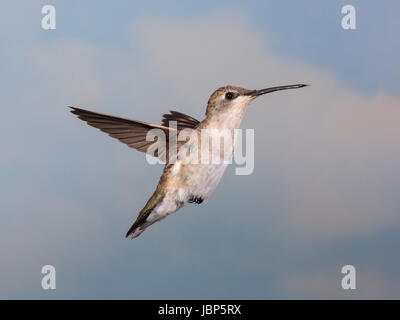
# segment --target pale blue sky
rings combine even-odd
[[[400,261],[398,253],[400,224],[398,191],[400,187],[400,130],[398,124],[400,112],[399,20],[396,15],[400,6],[394,1],[246,1],[205,1],[196,4],[184,2],[80,1],[3,1],[0,7],[0,81],[2,97],[0,178],[0,298],[121,298],[125,299],[178,298],[238,298],[255,299],[278,298],[400,298]],[[124,238],[125,233],[155,187],[162,168],[148,165],[142,155],[75,119],[64,106],[73,105],[150,122],[160,122],[161,115],[172,108],[202,119],[208,97],[216,87],[226,84],[255,88],[303,81],[311,84],[307,91],[272,95],[256,102],[249,109],[242,127],[255,129],[255,172],[249,176],[235,176],[233,167],[229,168],[213,196],[201,206],[190,205],[150,228],[132,242]],[[340,289],[341,266],[352,263],[357,269],[357,290],[349,293]],[[40,28],[41,6],[52,3],[57,9],[57,30],[45,31]],[[353,3],[357,13],[357,30],[346,31],[340,27],[341,6]],[[53,264],[57,271],[57,290],[45,292],[41,287],[41,266]]]

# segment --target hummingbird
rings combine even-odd
[[[200,121],[186,114],[171,110],[169,114],[164,114],[161,125],[154,124],[107,115],[71,106],[71,112],[91,126],[97,128],[130,147],[145,153],[154,142],[146,139],[147,133],[153,129],[158,129],[163,131],[167,137],[172,134],[176,134],[185,129],[191,129],[198,134],[205,129],[212,129],[214,133],[223,130],[234,130],[239,128],[245,112],[250,102],[264,94],[282,90],[302,88],[307,84],[296,84],[292,85],[277,86],[259,90],[251,90],[229,85],[218,88],[209,98],[204,120]],[[147,202],[126,234],[126,237],[136,238],[149,226],[175,212],[188,203],[194,203],[199,204],[208,199],[219,183],[228,164],[224,162],[216,163],[186,163],[181,160],[167,161],[155,191]],[[177,142],[176,149],[184,148],[184,144]],[[175,126],[170,125],[171,121],[175,121]],[[160,151],[157,157],[161,157],[161,153],[166,154]]]

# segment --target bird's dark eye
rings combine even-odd
[[[234,93],[230,92],[227,92],[225,96],[227,98],[225,99],[232,100],[234,97]]]

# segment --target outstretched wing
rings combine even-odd
[[[182,113],[175,111],[170,110],[170,114],[164,114],[163,116],[162,125],[168,127],[169,127],[169,121],[177,121],[177,129],[178,131],[186,128],[195,128],[200,122],[196,119],[192,117]]]
[[[130,147],[142,152],[146,152],[149,146],[156,141],[147,141],[146,136],[149,130],[154,129],[159,129],[163,130],[166,136],[166,143],[168,143],[168,135],[169,131],[174,129],[163,126],[151,124],[143,122],[98,113],[74,107],[69,107],[72,109],[71,112],[90,125],[101,130],[102,131],[107,133],[112,137],[117,139]]]
[[[117,139],[130,147],[142,152],[147,152],[150,146],[157,141],[147,141],[146,137],[150,129],[159,129],[164,131],[166,139],[165,142],[165,148],[160,149],[155,151],[154,155],[165,161],[168,157],[169,132],[176,129],[168,126],[168,121],[177,121],[177,130],[181,130],[184,128],[194,128],[199,122],[198,120],[186,115],[175,111],[171,111],[171,114],[165,114],[162,123],[164,125],[157,125],[103,114],[75,107],[70,107],[72,113],[76,115],[82,120],[88,123],[89,125],[99,129],[104,132],[108,133],[112,137]]]

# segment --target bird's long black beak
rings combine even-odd
[[[292,85],[289,85],[272,87],[264,89],[258,90],[254,90],[244,94],[250,96],[255,97],[268,93],[274,92],[275,91],[291,89],[295,89],[304,87],[309,85],[303,84],[296,84]]]

